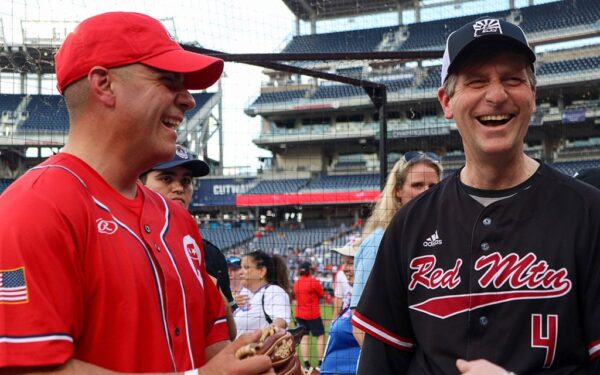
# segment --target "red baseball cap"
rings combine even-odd
[[[80,23],[67,37],[55,56],[55,65],[58,89],[62,94],[67,86],[86,76],[95,65],[110,68],[139,63],[162,70],[184,74],[184,84],[187,89],[204,89],[215,83],[221,75],[225,63],[220,59],[184,50],[169,34],[162,24],[157,20],[144,14],[128,12],[108,12],[88,18]]]

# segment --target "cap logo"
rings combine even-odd
[[[473,25],[474,33],[474,38],[479,37],[485,34],[494,33],[503,34],[499,19],[484,19],[476,21]]]
[[[176,148],[176,155],[182,159],[186,159],[185,160],[189,159],[189,156],[187,150],[183,147],[179,145],[177,145]]]

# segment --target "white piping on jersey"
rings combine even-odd
[[[596,352],[600,351],[600,343],[599,343],[589,348],[589,356],[592,357]]]
[[[175,372],[177,370],[172,345],[169,336],[168,324],[165,317],[166,315],[166,310],[163,299],[163,292],[161,287],[157,269],[152,258],[149,250],[146,245],[136,233],[130,229],[127,225],[116,218],[110,211],[107,206],[96,199],[90,192],[92,198],[96,204],[107,212],[116,223],[124,229],[138,241],[144,250],[152,268],[155,283],[158,290],[159,300],[161,311],[161,315],[163,323],[163,328],[165,335],[165,339],[169,348],[169,352]]]
[[[356,314],[353,314],[352,319],[362,326],[376,334],[378,336],[390,342],[394,343],[399,346],[410,349],[415,345],[412,343],[400,340],[392,336],[372,325],[359,318]]]
[[[83,180],[78,174],[66,167],[61,165],[55,165],[50,165],[35,167],[29,170],[43,169],[52,167],[61,169],[73,175],[88,191],[95,204],[107,212],[115,222],[124,229],[138,241],[144,250],[152,268],[154,279],[158,292],[159,302],[161,310],[161,315],[163,323],[163,329],[165,334],[165,338],[169,352],[173,367],[176,372],[176,365],[172,345],[169,336],[168,325],[165,318],[166,314],[163,298],[163,292],[160,283],[157,270],[149,250],[145,244],[134,231],[133,231],[126,225],[120,221],[112,214],[107,206],[95,198]]]
[[[165,224],[160,232],[160,236],[162,243],[168,254],[174,269],[178,277],[182,295],[185,327],[186,333],[186,337],[188,352],[190,359],[192,368],[196,368],[194,361],[193,353],[190,338],[187,307],[187,303],[184,285],[176,263],[173,257],[172,253],[165,240],[165,235],[169,227],[170,218],[170,211],[167,203],[164,197],[160,194],[156,193],[160,198],[165,208]]]
[[[83,180],[77,174],[66,167],[61,165],[56,165],[52,164],[52,165],[41,166],[37,166],[32,168],[28,171],[26,173],[33,170],[44,169],[52,167],[62,169],[66,171],[78,179],[81,184],[87,189],[89,190],[88,187]]]
[[[219,324],[226,323],[226,318],[222,318],[215,320],[215,321],[213,325],[214,326],[218,325]]]
[[[26,343],[38,342],[47,341],[64,341],[73,342],[73,338],[69,335],[65,334],[47,334],[49,335],[26,336],[22,337],[8,336],[4,336],[0,337],[0,343],[15,343],[19,344]]]

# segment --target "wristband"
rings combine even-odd
[[[517,374],[511,371],[507,371],[506,374],[507,375],[517,375]]]
[[[194,370],[188,370],[184,372],[184,375],[199,375],[199,371],[196,369],[192,369]]]

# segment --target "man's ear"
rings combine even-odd
[[[114,107],[116,101],[112,85],[112,76],[107,68],[99,66],[94,66],[89,72],[87,78],[89,83],[91,95],[106,106],[110,107]]]
[[[449,105],[449,102],[451,98],[447,95],[443,87],[438,88],[438,100],[442,108],[444,113],[444,117],[447,119],[451,119],[453,118],[453,114],[451,109]]]

